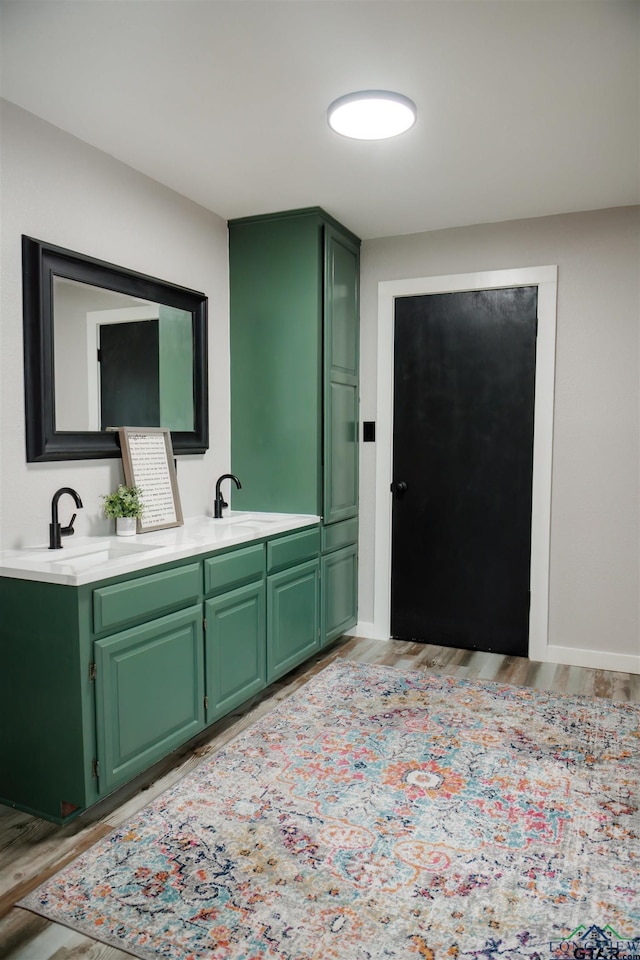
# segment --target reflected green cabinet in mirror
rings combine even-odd
[[[244,484],[233,499],[233,508],[317,514],[328,524],[357,515],[358,469],[359,239],[318,208],[314,208],[229,222],[231,322],[231,468]]]

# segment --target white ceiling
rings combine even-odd
[[[365,239],[455,226],[638,203],[640,199],[639,117],[640,0],[276,0],[1,0],[1,95],[227,218],[319,204]],[[407,95],[418,105],[418,123],[409,133],[390,141],[366,143],[339,138],[326,124],[326,106],[340,95],[363,88],[390,89]]]

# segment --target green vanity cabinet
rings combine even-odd
[[[60,822],[99,799],[91,762],[95,759],[95,724],[93,685],[90,679],[91,645],[89,630],[91,614],[91,589],[0,577],[0,647],[2,654],[0,673],[0,799],[24,810]]]
[[[210,598],[205,601],[207,722],[214,721],[266,687],[266,546],[262,543],[204,560],[205,592]]]
[[[136,776],[317,651],[321,646],[319,593],[321,537],[317,522],[300,528],[138,570],[132,573],[76,586],[0,576],[0,652],[0,801],[62,824]]]
[[[191,561],[79,586],[0,577],[0,646],[3,664],[0,673],[0,800],[60,823],[89,806],[203,728],[204,718],[201,563]]]
[[[230,291],[231,417],[231,468],[243,483],[243,489],[233,492],[233,507],[241,510],[292,511],[321,516],[326,524],[357,515],[358,457],[358,343],[359,239],[317,207],[279,214],[234,220],[229,225]]]

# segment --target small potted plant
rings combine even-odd
[[[120,536],[136,535],[136,521],[143,515],[144,505],[140,499],[141,493],[139,487],[120,484],[115,492],[102,496],[105,516],[110,519],[116,519],[116,533]]]

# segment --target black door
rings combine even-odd
[[[116,426],[160,426],[159,359],[159,327],[157,319],[141,321],[101,325],[99,336],[101,419],[101,430]]]
[[[391,636],[431,643],[527,656],[528,641],[537,287],[505,289],[397,298],[395,308]]]

